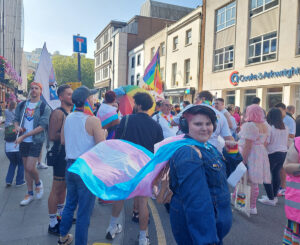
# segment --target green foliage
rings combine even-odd
[[[28,91],[29,93],[31,83],[35,80],[34,79],[35,74],[33,72],[32,74],[30,73],[28,74],[27,75],[27,81],[28,87],[27,85]]]
[[[67,82],[78,82],[78,70],[77,72],[78,67],[77,54],[73,54],[72,56],[68,56],[56,55],[52,56],[52,60],[53,66],[55,72],[56,78],[58,85],[61,85]],[[89,59],[82,55],[81,58],[81,71],[82,85],[84,85],[90,88],[94,88],[94,61],[93,59]]]

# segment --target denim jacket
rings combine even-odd
[[[170,208],[180,209],[185,213],[185,217],[189,232],[194,244],[222,244],[222,240],[229,231],[232,223],[232,213],[230,203],[230,195],[227,183],[225,162],[223,160],[222,156],[215,147],[205,148],[203,147],[199,148],[203,157],[200,159],[199,154],[190,146],[184,146],[177,150],[169,162],[170,166],[170,188],[174,193],[172,199]]]
[[[40,110],[41,102],[43,101],[40,101],[37,106],[34,112],[34,116],[33,127],[34,129],[38,127],[39,126],[41,126],[44,130],[41,132],[32,136],[33,142],[34,143],[43,143],[45,140],[45,129],[46,131],[49,123],[49,119],[51,111],[50,107],[47,105],[46,104],[44,112],[42,116],[40,114]],[[20,125],[22,117],[24,114],[24,113],[26,107],[26,103],[21,109],[21,103],[19,103],[16,109],[15,113],[15,117],[14,122],[18,122],[21,127],[25,126],[24,125],[24,118],[22,124],[23,125]]]

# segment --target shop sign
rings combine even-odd
[[[238,71],[233,71],[230,75],[230,82],[233,86],[237,86],[240,82],[249,82],[255,80],[260,80],[270,78],[285,77],[290,78],[294,76],[295,75],[300,75],[300,67],[294,68],[296,67],[292,67],[289,69],[284,69],[280,71],[272,71],[272,70],[268,72],[267,71],[258,73],[256,74],[251,73],[250,75],[240,75]]]

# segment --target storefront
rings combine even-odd
[[[170,103],[175,104],[179,104],[184,101],[189,101],[192,103],[194,99],[195,92],[195,88],[193,87],[189,87],[191,88],[187,88],[175,89],[165,90],[164,93],[165,98],[170,100]]]

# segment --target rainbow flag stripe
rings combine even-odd
[[[161,94],[163,90],[162,88],[162,84],[160,70],[160,62],[159,49],[158,49],[152,60],[145,70],[143,79],[144,81],[148,86],[159,94]]]
[[[123,200],[132,198],[136,196],[152,196],[152,183],[176,151],[181,147],[185,145],[196,145],[200,147],[207,147],[195,140],[176,136],[169,138],[157,145],[155,155],[143,147],[127,141],[121,140],[108,140],[101,142],[84,154],[78,158],[75,162],[68,170],[80,176],[89,190],[98,197],[104,200]]]

